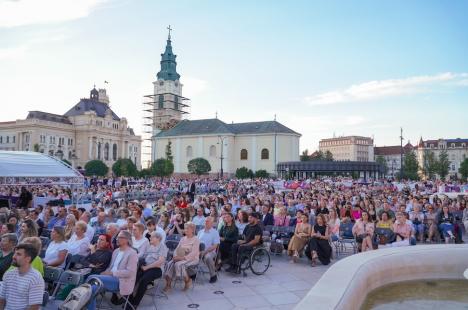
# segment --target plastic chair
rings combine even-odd
[[[61,268],[52,267],[46,266],[44,270],[44,280],[46,284],[50,284],[51,285],[51,289],[49,290],[53,291],[55,288],[56,283],[58,282],[63,271]]]
[[[337,258],[341,255],[346,252],[346,245],[351,245],[353,252],[353,254],[357,253],[358,249],[358,245],[352,232],[352,230],[354,223],[350,221],[349,222],[343,223],[340,224],[339,233],[339,238],[337,242]]]

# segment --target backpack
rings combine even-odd
[[[92,286],[88,282],[77,287],[72,290],[64,301],[59,308],[61,310],[81,310],[85,308],[90,300],[92,296]]]

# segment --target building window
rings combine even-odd
[[[451,148],[455,148],[455,143],[452,143],[451,146]]]
[[[466,146],[466,144],[464,143],[462,143],[462,147],[465,148]]]
[[[8,145],[9,141],[9,136],[7,136],[6,138],[6,142]]]
[[[107,142],[105,145],[104,154],[104,158],[106,161],[109,160],[109,145]]]
[[[15,143],[16,141],[16,136],[13,136],[12,139],[12,143]]]
[[[248,153],[246,149],[242,149],[240,153],[240,160],[247,160],[248,158]]]
[[[117,144],[113,144],[112,157],[113,161],[116,161],[117,159]]]
[[[0,136],[0,143],[3,143],[3,138],[4,137]]]
[[[261,159],[264,160],[268,160],[269,158],[269,150],[265,148],[263,150],[262,148],[261,155]]]
[[[101,144],[99,141],[97,149],[98,152],[97,157],[100,161],[101,157]]]
[[[209,149],[209,156],[211,157],[215,157],[216,155],[216,147],[213,145],[211,145]]]
[[[193,150],[191,146],[187,146],[186,151],[186,157],[192,157],[193,155]]]
[[[163,95],[159,95],[158,102],[158,107],[159,109],[163,109],[164,107],[164,97]]]

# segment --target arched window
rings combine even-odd
[[[216,147],[213,145],[211,145],[209,149],[209,156],[211,157],[215,157],[216,155]]]
[[[100,161],[101,157],[101,143],[99,142],[97,146],[97,159],[99,159]]]
[[[113,161],[116,161],[117,159],[117,144],[113,144],[112,157]]]
[[[186,151],[186,157],[192,157],[193,155],[193,150],[191,146],[187,146]]]
[[[159,95],[158,102],[158,107],[159,109],[163,109],[164,107],[164,95]]]
[[[105,160],[109,160],[109,144],[107,143],[105,144],[104,153],[104,158]]]
[[[247,160],[248,158],[248,153],[246,149],[242,149],[240,153],[240,159],[243,160]]]
[[[263,150],[262,148],[261,155],[261,159],[264,160],[268,160],[269,158],[269,150],[265,148]]]

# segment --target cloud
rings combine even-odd
[[[29,49],[29,46],[25,45],[21,45],[21,46],[5,48],[0,48],[0,60],[8,59],[12,59],[19,58],[25,55],[27,50]]]
[[[399,79],[376,80],[354,85],[342,90],[336,90],[312,96],[305,97],[304,101],[311,105],[328,105],[346,102],[365,101],[383,98],[411,94],[426,91],[425,86],[431,86],[437,84],[443,84],[452,81],[457,81],[468,76],[468,73],[452,73],[448,72],[435,75],[417,76],[407,78]]]
[[[192,77],[184,76],[186,77],[182,77],[182,82],[184,86],[183,91],[186,96],[191,99],[195,96],[206,91],[209,87],[209,83],[207,81],[200,79]]]
[[[0,0],[0,28],[8,28],[29,25],[54,23],[68,21],[86,17],[96,8],[108,0],[22,0]]]

